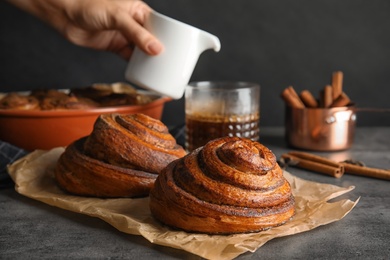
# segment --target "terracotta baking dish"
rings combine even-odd
[[[4,110],[0,109],[0,140],[7,142],[24,149],[30,151],[37,149],[49,149],[61,146],[66,146],[78,138],[89,135],[93,128],[93,124],[100,114],[115,113],[131,114],[136,113],[142,113],[157,119],[161,119],[162,114],[165,103],[172,99],[164,96],[155,96],[155,100],[145,105],[138,105],[111,107],[98,108],[82,110],[68,110],[46,111],[12,110]]]

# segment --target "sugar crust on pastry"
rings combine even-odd
[[[212,141],[182,158],[171,163],[160,173],[150,194],[150,207],[152,215],[159,221],[171,227],[191,232],[196,232],[212,234],[227,234],[253,232],[261,231],[272,227],[281,225],[288,221],[295,214],[294,199],[289,182],[283,177],[283,172],[276,162],[275,156],[269,149],[257,142],[242,138],[234,137],[226,137]]]

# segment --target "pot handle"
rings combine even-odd
[[[354,108],[355,112],[390,112],[390,108],[355,108],[355,110]]]
[[[337,122],[350,121],[354,121],[356,120],[356,116],[355,111],[351,110],[348,110],[344,111],[338,111],[334,113],[325,119],[325,122],[328,124],[336,123]]]

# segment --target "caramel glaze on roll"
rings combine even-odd
[[[159,172],[172,161],[182,157],[186,154],[183,148],[177,144],[174,138],[170,135],[166,126],[158,120],[142,114],[126,115],[112,114],[100,115],[95,123],[93,131],[89,136],[82,138],[68,146],[65,151],[60,157],[55,172],[55,177],[60,187],[72,194],[101,197],[136,197],[147,196]]]
[[[184,157],[169,164],[158,177],[150,193],[150,207],[152,215],[161,222],[171,227],[191,232],[196,232],[212,234],[227,234],[254,232],[261,231],[276,226],[282,225],[294,215],[294,198],[292,194],[290,185],[284,177],[281,169],[276,162],[275,156],[269,149],[257,142],[237,137],[227,137],[211,141],[203,147],[197,149]]]

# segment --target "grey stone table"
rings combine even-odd
[[[122,233],[100,219],[90,217],[56,208],[20,195],[11,188],[0,190],[0,259],[161,259],[200,259],[199,257],[183,251],[167,247],[152,244],[142,237]],[[354,201],[360,197],[359,203],[346,217],[339,221],[302,233],[269,241],[254,253],[246,253],[241,255],[236,259],[390,259],[390,181],[376,179],[350,175],[345,175],[339,179],[295,168],[288,168],[289,172],[304,179],[346,187],[353,185],[356,189],[344,195]],[[352,158],[356,160],[364,161],[368,166],[390,169],[390,128],[373,128],[358,128],[352,148],[346,151],[318,154],[339,160]],[[273,150],[277,157],[291,149],[285,145],[282,128],[262,128],[261,133],[261,142]]]

